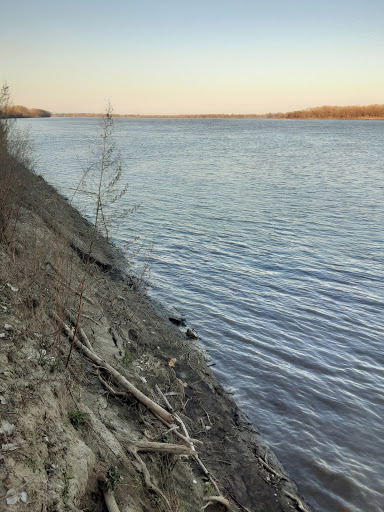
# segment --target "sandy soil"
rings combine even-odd
[[[172,325],[166,311],[159,310],[137,287],[134,280],[123,273],[121,255],[100,237],[93,245],[92,258],[87,267],[80,325],[90,344],[91,349],[104,363],[96,363],[75,347],[66,370],[65,366],[70,347],[69,339],[62,328],[64,323],[71,327],[76,323],[87,251],[94,234],[89,225],[70,205],[39,177],[26,172],[21,177],[23,199],[11,243],[0,248],[0,510],[19,511],[106,511],[105,495],[113,495],[121,512],[183,511],[196,512],[209,503],[207,497],[218,494],[210,478],[216,483],[222,497],[229,500],[231,511],[273,511],[312,510],[267,445],[237,406],[232,397],[226,393],[208,367],[201,347],[185,335],[187,327]],[[166,409],[163,393],[172,407],[172,421],[177,414],[182,420],[202,462],[209,471],[206,475],[194,456],[158,451],[137,451],[137,447],[147,443],[177,444],[189,449],[191,444],[176,436],[175,431],[183,432],[182,426],[176,422],[178,429],[167,427],[130,393],[126,393],[105,368],[108,364],[149,398]],[[211,503],[205,509],[213,512],[227,509],[221,503]],[[100,379],[110,386],[109,391]]]

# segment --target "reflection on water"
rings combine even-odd
[[[338,511],[379,512],[384,502],[382,420],[384,413],[383,317],[384,296],[383,289],[384,267],[382,252],[384,236],[383,122],[255,120],[136,120],[120,119],[116,121],[116,135],[128,168],[130,187],[127,200],[143,205],[137,214],[120,225],[114,237],[121,244],[134,233],[155,242],[153,271],[154,295],[168,305],[176,307],[198,331],[222,383],[235,389],[237,400],[264,435],[310,502],[322,512]],[[41,119],[18,122],[31,124],[40,158],[38,171],[57,186],[68,187],[77,182],[87,140],[95,131],[97,119]],[[88,206],[79,196],[77,204],[86,212]]]

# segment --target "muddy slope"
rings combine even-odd
[[[0,248],[0,510],[19,511],[108,511],[105,499],[112,496],[121,512],[183,511],[195,512],[205,507],[212,512],[226,510],[226,505],[208,499],[215,495],[229,501],[231,511],[271,512],[299,510],[312,511],[266,444],[214,377],[198,344],[186,337],[184,328],[173,325],[164,312],[159,312],[145,295],[136,290],[135,281],[121,273],[121,255],[101,238],[92,244],[92,256],[87,265],[87,252],[94,235],[90,226],[68,203],[40,178],[24,170],[21,174],[22,199],[11,240]],[[167,427],[144,405],[121,387],[106,369],[110,365],[136,388],[171,414],[173,423]],[[88,339],[90,348],[104,363],[96,363],[75,346],[66,369],[70,343],[65,327],[74,328],[81,298],[82,306],[78,339]],[[176,430],[192,440],[200,461],[193,456],[170,451],[137,449],[150,443],[163,443],[164,447],[180,445],[188,452],[192,445],[175,434]],[[176,416],[181,419],[185,429],[173,421]],[[209,470],[204,472],[199,461]]]

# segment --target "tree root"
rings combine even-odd
[[[205,506],[203,506],[201,510],[203,510],[205,509],[212,504],[216,503],[220,503],[224,505],[229,511],[230,509],[230,503],[228,500],[221,496],[210,496],[204,498],[204,501],[207,502]]]
[[[258,459],[265,468],[276,477],[280,479],[284,479],[285,477],[280,473],[276,471],[266,462],[259,456]]]
[[[203,509],[214,503],[221,503],[230,511],[230,502],[222,496],[219,488],[215,480],[198,456],[195,445],[203,442],[191,438],[183,421],[173,408],[158,386],[155,387],[163,400],[169,412],[145,395],[115,369],[95,353],[85,333],[79,331],[79,339],[74,339],[72,330],[54,311],[52,315],[59,323],[71,342],[85,355],[99,367],[104,369],[126,392],[115,391],[112,386],[98,374],[99,380],[108,391],[115,396],[126,397],[129,392],[153,413],[155,417],[171,430],[177,436],[188,446],[168,443],[146,442],[148,441],[134,442],[123,438],[124,448],[134,457],[136,469],[143,474],[145,485],[162,499],[170,511],[171,506],[166,496],[153,482],[147,467],[138,452],[142,451],[171,453],[177,455],[183,455],[192,456],[200,466],[205,476],[209,479],[219,496],[212,496],[204,500],[208,502]],[[119,512],[112,493],[105,492],[105,497],[111,504],[110,512]],[[70,312],[66,311],[68,318],[73,322]],[[183,434],[177,431],[177,426],[181,427]],[[260,459],[265,466],[270,466]],[[296,500],[300,507],[302,502]],[[276,473],[271,467],[269,471]],[[287,495],[293,499],[292,495]]]
[[[166,504],[169,510],[171,510],[171,508],[168,500],[160,489],[153,483],[149,472],[145,463],[138,454],[138,450],[133,442],[124,443],[124,449],[119,441],[100,420],[96,418],[95,414],[84,404],[82,404],[81,408],[86,413],[89,424],[98,437],[107,445],[118,460],[125,464],[131,463],[135,468],[138,471],[143,474],[145,484],[148,489],[159,496]],[[128,458],[124,450],[131,454],[134,460]]]
[[[194,446],[193,440],[190,437],[186,427],[180,416],[174,412],[172,413],[177,423],[179,423],[184,433],[185,440],[187,439],[193,454],[193,457],[199,465],[203,471],[205,475],[210,481],[219,495],[220,502],[226,502],[228,505],[227,509],[230,509],[230,505],[228,501],[222,496],[219,488],[215,480],[211,474],[205,466],[199,457]],[[169,403],[167,399],[161,391],[157,385],[157,390],[163,399],[167,407],[173,411],[173,408]]]
[[[83,329],[79,326],[78,327],[78,333],[80,341],[90,350],[94,352],[93,348],[88,338]],[[76,324],[76,319],[68,309],[65,309],[65,314],[71,322],[74,327]]]
[[[104,490],[103,495],[104,493],[104,498],[106,506],[108,510],[108,512],[120,512],[120,510],[117,505],[115,498],[114,493],[107,490]]]
[[[308,512],[308,510],[302,503],[300,499],[296,496],[292,494],[285,490],[284,489],[284,494],[295,502],[296,502],[298,510],[299,510],[302,512]]]

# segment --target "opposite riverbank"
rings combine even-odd
[[[95,511],[116,510],[114,500],[121,511],[197,511],[208,504],[208,510],[259,511],[311,510],[270,449],[207,367],[203,352],[197,343],[186,337],[186,328],[174,325],[138,288],[135,279],[125,274],[120,253],[94,232],[90,224],[41,178],[30,172],[14,158],[3,154],[1,176],[2,229],[0,248],[0,412],[1,416],[0,487],[1,510]],[[82,305],[77,341],[65,370],[81,299]]]

